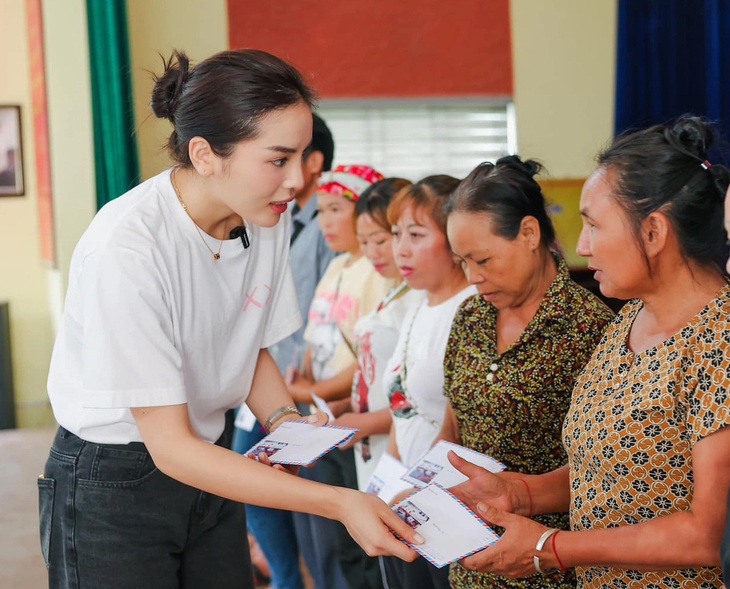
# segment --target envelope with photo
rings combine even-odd
[[[392,507],[396,514],[424,538],[424,543],[419,545],[408,544],[438,569],[466,557],[497,542],[499,537],[484,521],[479,518],[464,504],[446,489],[437,484],[432,484],[405,499]]]
[[[326,425],[318,426],[296,421],[285,421],[276,430],[258,442],[245,453],[257,456],[262,453],[266,454],[272,463],[307,466],[312,464],[329,452],[347,443],[356,433],[357,429]]]
[[[450,442],[441,440],[436,444],[418,460],[415,465],[403,475],[402,479],[410,484],[419,488],[424,488],[431,483],[437,483],[442,486],[448,488],[466,481],[468,478],[455,469],[448,460],[448,451],[454,451],[457,455],[494,473],[502,472],[506,468],[502,463],[487,455]]]
[[[404,481],[400,478],[408,470],[401,462],[389,454],[384,453],[375,468],[368,482],[365,492],[376,495],[386,503],[390,503],[398,493],[412,488],[411,484]]]

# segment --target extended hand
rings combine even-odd
[[[247,457],[257,461],[262,464],[283,472],[294,475],[298,475],[300,466],[296,465],[287,465],[272,463],[269,457],[266,453],[262,452],[257,455],[252,453],[246,454]]]
[[[512,512],[518,503],[511,483],[500,476],[492,473],[483,468],[465,460],[451,450],[447,455],[451,464],[460,472],[470,479],[450,489],[454,494],[476,512],[477,504],[481,502],[491,505],[507,512]]]
[[[276,427],[271,431],[275,431],[280,425],[286,421],[299,421],[308,423],[313,425],[322,426],[326,425],[328,421],[328,416],[324,413],[318,412],[303,418],[295,414],[286,416],[276,422]],[[289,474],[298,475],[300,467],[297,465],[285,465],[272,463],[269,457],[266,453],[262,452],[257,455],[250,453],[245,456],[255,460],[265,465]]]
[[[412,544],[423,544],[423,539],[416,531],[403,521],[381,500],[377,497],[356,491],[342,489],[346,494],[342,504],[342,516],[341,520],[350,534],[369,556],[392,555],[409,562],[414,560],[418,556],[416,552],[394,537],[391,530]]]
[[[466,568],[484,573],[490,573],[513,578],[522,578],[536,574],[533,558],[536,553],[535,547],[541,535],[547,528],[528,518],[505,512],[499,509],[479,503],[476,511],[479,516],[492,525],[504,527],[505,531],[497,543],[477,553],[462,560],[461,564]],[[542,570],[548,570],[554,566],[553,554],[548,541],[540,553]]]

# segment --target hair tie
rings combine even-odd
[[[707,170],[713,165],[707,160],[705,160],[700,164],[703,169]]]

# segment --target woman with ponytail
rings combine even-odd
[[[575,568],[580,588],[678,587],[692,589],[721,586],[720,551],[730,479],[730,416],[727,393],[730,388],[730,288],[724,266],[726,232],[723,226],[723,199],[728,187],[728,169],[706,161],[713,135],[706,121],[685,116],[672,125],[660,125],[618,138],[598,159],[598,167],[584,185],[580,204],[584,225],[577,252],[586,257],[605,296],[629,300],[604,335],[576,382],[562,434],[568,463],[546,474],[491,474],[452,455],[452,462],[471,479],[454,490],[486,520],[506,529],[497,545],[462,561],[465,568],[515,577]],[[571,531],[557,531],[527,517],[569,510]]]
[[[517,156],[507,156],[496,162],[481,164],[462,181],[447,203],[449,241],[470,282],[480,293],[464,302],[455,316],[445,356],[444,392],[449,401],[440,437],[497,458],[511,470],[536,476],[564,465],[566,455],[561,442],[561,431],[575,378],[586,363],[614,314],[595,296],[571,280],[566,263],[553,249],[555,235],[540,186],[533,178],[542,168],[535,160],[523,161]],[[450,578],[452,588],[481,587],[499,588],[575,587],[574,571],[552,573],[549,577],[518,580],[470,571],[457,563],[452,568]],[[568,529],[568,513],[564,513],[536,516],[536,521],[552,527]]]
[[[368,553],[415,557],[387,528],[411,540],[419,537],[378,499],[358,492],[310,482],[228,450],[226,412],[245,401],[261,423],[271,431],[284,421],[301,418],[267,348],[296,330],[302,322],[288,265],[289,229],[288,205],[303,183],[302,160],[312,138],[314,95],[293,67],[272,55],[254,49],[221,52],[191,68],[185,54],[176,53],[154,85],[151,108],[174,126],[167,146],[176,165],[109,203],[98,213],[76,247],[72,260],[66,306],[51,362],[47,389],[59,427],[43,476],[39,477],[41,542],[52,588],[98,587],[167,589],[181,587],[249,588],[253,586],[243,503],[308,512],[341,521]],[[327,417],[318,413],[307,420],[322,425]]]

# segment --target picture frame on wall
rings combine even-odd
[[[0,105],[0,196],[20,196],[25,194],[23,167],[22,138],[21,129],[21,110],[19,105]]]

